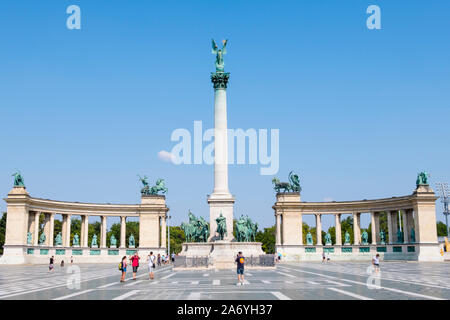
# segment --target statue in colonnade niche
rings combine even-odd
[[[134,248],[135,246],[135,239],[133,234],[131,234],[129,238],[129,246],[130,248]]]
[[[331,236],[329,232],[327,232],[325,236],[325,245],[332,245],[332,243]]]
[[[364,230],[361,237],[362,243],[363,245],[367,245],[368,243],[368,234],[366,230]]]
[[[44,245],[46,240],[46,237],[44,233],[42,233],[39,238],[39,245]]]
[[[60,231],[55,238],[55,245],[57,246],[61,246],[62,244],[62,236]]]
[[[411,230],[411,243],[415,243],[416,242],[415,231],[413,227]]]
[[[32,234],[33,233],[29,232],[27,234],[27,244],[30,244],[28,245],[32,244]]]
[[[345,237],[344,245],[350,245],[350,235],[347,230],[345,233],[344,239]]]
[[[96,247],[94,248],[98,247],[97,240],[97,236],[95,233],[92,238],[91,245],[91,247]]]
[[[110,238],[110,247],[112,248],[116,248],[117,244],[117,241],[114,235],[113,234]]]
[[[403,243],[404,241],[404,235],[402,231],[401,231],[399,227],[397,230],[397,243]]]
[[[310,232],[308,232],[306,236],[306,239],[307,245],[313,245],[313,238]]]
[[[379,234],[380,238],[380,242],[383,246],[386,242],[385,242],[386,240],[386,235],[384,231],[382,229]]]
[[[73,238],[73,246],[78,246],[80,245],[79,241],[79,237],[77,233],[76,232]]]

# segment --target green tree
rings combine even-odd
[[[79,234],[78,235],[81,242],[81,220],[79,219],[71,219],[71,234],[70,238],[71,240],[71,244],[73,244],[73,238],[75,234]]]
[[[441,221],[437,222],[437,234],[438,236],[442,236],[446,237],[447,235],[447,229],[446,224]]]
[[[3,247],[5,242],[6,224],[6,219],[7,213],[5,212],[4,211],[0,220],[0,254],[3,254]]]
[[[257,242],[261,242],[263,251],[268,254],[272,254],[275,253],[275,240],[276,226],[273,226],[268,228],[264,228],[264,231],[258,231],[255,238]]]
[[[182,245],[185,241],[185,234],[183,230],[182,230],[180,226],[170,226],[170,248],[171,252],[173,252],[177,254],[182,251]],[[168,244],[168,237],[166,241]]]

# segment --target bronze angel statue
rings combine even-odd
[[[216,68],[216,72],[224,72],[224,65],[225,65],[223,57],[227,52],[226,49],[226,45],[228,40],[224,40],[222,41],[223,45],[222,49],[218,49],[218,47],[213,38],[212,40],[212,53],[216,55],[216,60],[215,64]]]

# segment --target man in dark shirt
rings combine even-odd
[[[238,281],[237,285],[243,285],[244,283],[244,269],[245,259],[242,253],[243,252],[239,252],[237,257],[235,261],[237,264],[237,269]]]

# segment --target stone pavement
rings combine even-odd
[[[387,262],[382,264],[379,287],[374,287],[374,277],[366,272],[370,264],[366,262],[330,262],[326,264],[311,262],[278,264],[276,270],[246,270],[246,282],[245,286],[236,286],[236,276],[234,271],[173,271],[171,266],[158,267],[153,281],[148,280],[147,268],[143,266],[139,269],[137,281],[131,280],[131,272],[127,272],[127,282],[119,283],[120,273],[116,264],[99,264],[79,265],[74,267],[79,269],[80,288],[72,289],[67,286],[68,280],[78,276],[69,272],[69,265],[63,268],[56,266],[55,271],[50,273],[46,265],[22,266],[0,266],[0,299],[54,299],[59,300],[72,299],[140,300],[144,299],[171,300],[187,299],[192,300],[234,300],[253,299],[257,300],[338,299],[384,300],[425,299],[450,299],[450,263]]]

